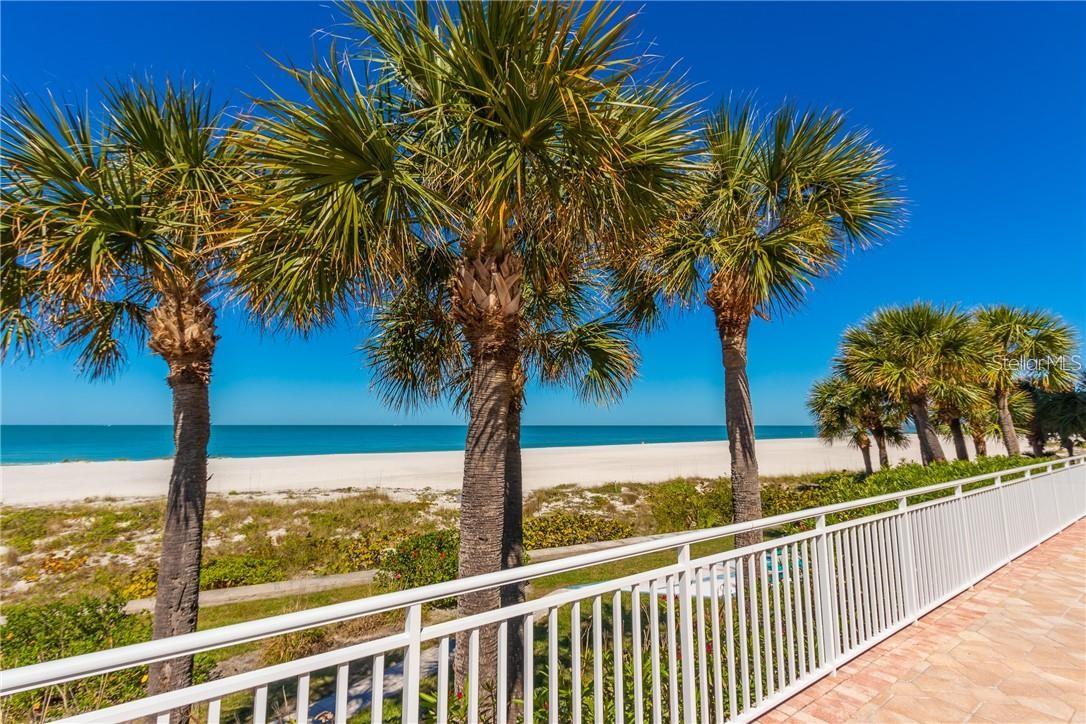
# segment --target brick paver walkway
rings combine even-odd
[[[998,722],[1003,724],[1051,721],[1086,722],[1086,521],[1079,522],[1002,569],[964,593],[841,668],[836,676],[826,677],[760,719],[764,722]]]

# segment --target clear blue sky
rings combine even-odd
[[[758,4],[648,3],[638,22],[643,39],[684,68],[709,101],[753,91],[767,105],[787,97],[803,104],[841,107],[890,147],[910,200],[912,218],[904,231],[881,247],[852,258],[839,275],[819,285],[802,311],[771,323],[755,322],[750,339],[750,376],[758,424],[807,423],[803,402],[811,380],[826,373],[841,331],[878,306],[926,299],[970,305],[997,302],[1048,307],[1083,331],[1086,325],[1086,5],[1079,3]],[[2,3],[2,70],[5,88],[94,100],[103,80],[147,72],[158,78],[183,74],[211,83],[222,101],[244,104],[245,94],[260,94],[263,85],[290,88],[268,56],[306,64],[339,18],[325,3]],[[460,422],[456,415],[441,408],[406,416],[384,409],[369,392],[358,327],[346,323],[306,340],[266,337],[230,313],[222,321],[212,392],[213,417],[218,424]],[[584,407],[563,391],[531,390],[525,420],[530,424],[713,424],[723,422],[720,351],[709,315],[699,311],[677,316],[666,330],[642,341],[641,376],[624,402],[607,409]],[[133,349],[129,368],[114,382],[86,382],[73,373],[70,359],[55,355],[3,367],[2,420],[7,423],[168,424],[170,417],[164,364],[141,349]]]

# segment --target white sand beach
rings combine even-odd
[[[408,490],[451,490],[461,486],[463,452],[415,452],[215,459],[209,462],[209,493],[259,493],[285,491],[328,490],[351,487]],[[524,449],[523,456],[525,487],[529,490],[564,484],[595,485],[611,482],[656,482],[679,476],[726,476],[730,465],[726,441]],[[0,466],[0,502],[4,505],[39,505],[78,501],[90,498],[145,498],[164,495],[170,469],[169,460],[143,461],[75,462]],[[765,476],[863,468],[859,451],[840,443],[830,446],[811,438],[760,440],[757,445],[760,470]],[[914,435],[907,447],[891,449],[891,462],[919,461],[919,446]],[[989,441],[989,454],[1003,454],[1002,445]],[[943,449],[951,455],[954,447],[945,440]]]

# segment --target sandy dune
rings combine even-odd
[[[407,489],[456,489],[461,483],[463,459],[462,452],[425,452],[215,459],[210,462],[209,491],[216,493],[376,487]],[[726,474],[730,463],[726,442],[675,443],[526,449],[523,456],[525,484],[528,490],[568,483],[588,485],[619,481],[655,482],[678,476],[717,476]],[[168,460],[147,461],[82,462],[0,466],[0,503],[7,505],[49,504],[104,497],[121,498],[151,497],[164,494],[171,464]],[[758,450],[761,473],[773,475],[862,468],[861,453],[842,444],[828,446],[816,439],[797,438],[759,441]],[[919,460],[918,444],[913,436],[908,447],[891,449],[891,461]],[[991,454],[1002,454],[1002,445],[988,443]],[[945,452],[952,455],[953,447],[944,441]]]

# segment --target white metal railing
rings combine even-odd
[[[645,722],[746,721],[768,710],[912,622],[1086,514],[1086,455],[733,525],[697,531],[513,569],[0,672],[0,696],[384,612],[403,610],[404,630],[354,645],[83,714],[69,721],[117,722],[152,716],[168,723],[171,712],[188,707],[202,720],[217,722],[226,704],[254,722],[310,720],[324,714],[338,722],[395,717],[405,722],[507,720],[510,710],[525,721]],[[677,548],[675,564],[578,588],[559,590],[537,599],[464,618],[426,623],[423,605],[440,599]],[[773,529],[786,534],[757,545],[694,557],[691,545],[716,541],[718,551],[738,532]],[[510,708],[510,634],[524,647],[522,683]],[[457,684],[451,670],[457,639],[467,648],[467,676]],[[496,645],[496,674],[480,674],[487,640]]]

